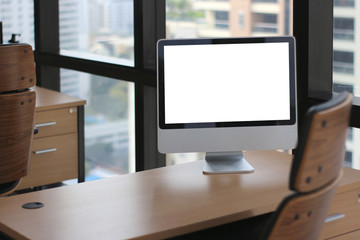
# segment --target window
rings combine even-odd
[[[134,98],[134,83],[124,81],[62,68],[60,72],[60,86],[61,92],[88,100],[85,109],[85,180],[91,180],[124,173],[135,172],[135,159]],[[112,0],[105,0],[93,1],[59,0],[59,33],[60,55],[131,67],[134,67],[134,31],[133,0],[116,1]]]
[[[33,0],[21,0],[17,1],[0,1],[0,22],[2,22],[3,30],[3,38],[2,40],[5,45],[12,38],[12,34],[15,34],[16,40],[22,43],[28,43],[34,47],[34,19],[33,4]]]
[[[290,31],[292,11],[292,1],[286,0],[276,1],[272,0],[268,1],[229,1],[216,1],[186,0],[182,1],[172,0],[166,0],[166,34],[167,38],[218,37],[230,37],[260,35],[288,35]],[[261,2],[270,3],[272,6],[257,4]],[[183,3],[181,6],[179,2]]]
[[[135,172],[135,152],[134,103],[134,84],[132,83],[90,74],[65,69],[61,69],[61,86],[62,92],[76,97],[88,100],[85,109],[85,176],[86,180],[92,180],[126,173]]]
[[[353,159],[352,154],[352,152],[346,151],[345,154],[344,166],[348,167],[352,167],[352,157]]]
[[[159,13],[155,14],[157,8],[151,6],[157,5],[161,7],[160,1],[150,0],[146,1],[120,0],[60,0],[56,1],[40,0],[34,0],[35,19],[37,46],[35,53],[38,81],[38,85],[86,99],[88,103],[85,107],[85,142],[86,180],[99,178],[110,175],[139,171],[164,165],[165,158],[156,151],[155,114],[156,104],[155,44],[165,31],[160,27],[152,27],[156,22],[155,16],[162,16]]]
[[[358,24],[359,24],[359,0],[334,0],[334,10],[333,51],[333,88],[334,92],[348,91],[356,97],[360,96],[359,82],[360,64],[357,59],[358,57],[360,44]],[[349,132],[346,146],[347,148],[345,163],[346,166],[350,166],[359,169],[360,159],[359,153],[356,147],[360,142],[359,128],[349,128]],[[352,117],[358,116],[357,115],[356,107],[353,107]],[[356,122],[359,120],[354,120],[351,122]]]
[[[21,2],[21,7],[17,11],[30,11],[25,2],[34,2],[35,15],[20,15],[7,16],[7,8],[0,8],[0,19],[4,27],[4,41],[10,38],[9,32],[14,32],[19,30],[5,30],[8,26],[7,18],[16,16],[24,21],[23,27],[34,22],[36,27],[25,27],[33,34],[35,29],[36,47],[35,51],[38,85],[59,91],[67,89],[77,92],[71,83],[62,82],[66,75],[75,75],[81,72],[94,76],[101,76],[116,81],[133,83],[135,104],[135,131],[136,171],[165,165],[164,157],[156,152],[156,64],[155,51],[156,41],[161,38],[202,37],[229,37],[263,35],[282,35],[295,34],[299,51],[297,55],[298,73],[298,95],[300,106],[300,118],[308,107],[331,96],[333,90],[337,91],[350,85],[355,96],[360,96],[358,51],[359,47],[359,0],[310,1],[274,0],[245,0],[241,1],[225,0],[152,0],[134,1],[104,0],[100,1],[90,0],[79,1],[73,0],[50,1],[46,0],[1,1],[1,4],[14,6]],[[117,25],[108,24],[112,19],[99,17],[103,12],[120,11],[116,6],[126,3],[125,9],[133,9],[115,16]],[[356,131],[360,126],[360,106],[356,105],[357,97],[354,102],[351,125]],[[127,30],[126,25],[133,22],[133,32]],[[67,73],[62,70],[60,78],[60,69],[73,70]],[[72,28],[80,29],[75,35]],[[80,24],[85,24],[85,28],[79,28]],[[358,156],[353,152],[354,160]],[[106,4],[114,8],[106,8]]]
[[[128,66],[134,66],[134,43],[133,0],[127,0],[117,1],[111,0],[87,1],[59,0],[60,34],[60,53],[64,55],[77,57],[118,64]]]
[[[243,29],[245,26],[245,16],[243,11],[240,11],[238,14],[238,27],[239,29]]]
[[[277,20],[277,16],[276,14],[262,13],[254,13],[253,16],[253,26],[252,28],[254,33],[277,33],[278,31]]]
[[[230,28],[229,27],[229,13],[226,11],[215,11],[215,28],[226,29]]]
[[[353,41],[355,36],[354,27],[355,25],[354,18],[343,18],[338,17],[334,18],[334,39],[345,40]]]
[[[360,132],[358,128],[354,128],[350,127],[348,131],[347,142],[346,140],[346,145],[345,166],[351,167],[356,169],[360,169],[360,152],[357,146],[360,140]]]
[[[355,0],[334,0],[334,6],[337,7],[354,7],[355,5]]]
[[[252,0],[253,3],[276,3],[279,1],[275,0]]]
[[[338,51],[334,50],[334,59],[333,57],[334,65],[334,72],[348,74],[353,74],[354,72],[354,52],[346,51]]]

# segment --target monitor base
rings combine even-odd
[[[241,173],[250,173],[254,172],[254,168],[245,160],[242,152],[227,152],[223,153],[206,153],[205,162],[203,169],[203,174],[220,174]]]

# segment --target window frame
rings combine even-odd
[[[64,68],[109,77],[135,83],[135,92],[136,172],[165,165],[165,156],[157,152],[156,99],[156,44],[157,40],[165,37],[165,0],[134,0],[134,35],[135,67],[129,67],[60,55],[59,42],[59,10],[58,0],[34,0],[35,34],[35,55],[38,85],[53,90],[60,91],[60,68]],[[332,86],[333,22],[333,1],[323,0],[293,0],[293,33],[296,39],[297,49],[297,86],[299,119],[302,119],[307,109],[311,106],[331,98],[333,94]],[[354,96],[350,126],[360,128],[360,119],[360,98]]]

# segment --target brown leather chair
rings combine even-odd
[[[29,89],[34,86],[36,81],[35,67],[33,53],[31,46],[26,44],[10,44],[6,45],[0,45],[0,196],[6,195],[14,191],[19,184],[22,178],[28,174],[30,163],[31,147],[34,130],[34,123],[36,92]]]
[[[323,225],[327,216],[330,205],[341,177],[341,171],[344,158],[346,138],[352,102],[352,96],[345,92],[322,104],[310,108],[307,114],[302,133],[292,165],[291,169],[289,187],[295,192],[283,200],[276,211],[272,216],[268,225],[261,239],[281,239],[303,240],[307,239],[311,240],[318,239],[321,233]]]

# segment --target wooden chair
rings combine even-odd
[[[341,176],[345,150],[345,144],[352,100],[352,96],[345,92],[320,105],[310,108],[305,119],[294,158],[292,163],[290,175],[289,188],[295,192],[284,199],[275,212],[196,232],[173,238],[173,240],[186,239],[242,239],[251,240],[255,239],[278,240],[314,240],[319,238],[324,223],[331,203]]]
[[[9,45],[0,45],[0,196],[6,195],[14,191],[19,184],[22,178],[28,174],[30,164],[31,146],[34,130],[34,120],[36,95],[35,91],[28,89],[35,85],[36,79],[33,52],[30,45],[22,44],[11,44]]]
[[[345,150],[345,144],[352,102],[352,96],[345,92],[322,104],[310,108],[307,114],[303,127],[304,127],[291,168],[289,187],[295,192],[283,200],[274,214],[273,214],[261,239],[283,239],[302,240],[307,239],[311,240],[318,239],[321,233],[331,203],[341,176],[341,171],[343,163]]]

